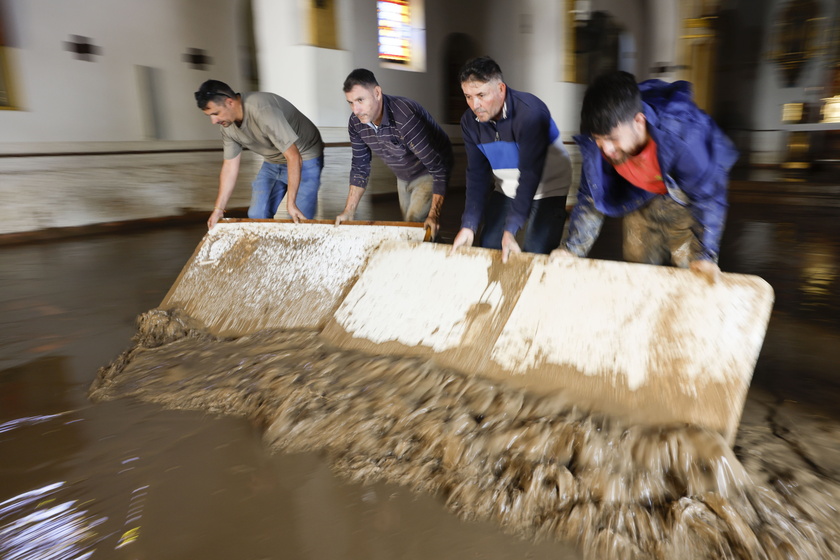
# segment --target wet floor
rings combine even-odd
[[[437,498],[383,483],[365,486],[352,484],[332,474],[326,457],[316,454],[268,453],[257,429],[242,419],[168,410],[128,400],[91,405],[85,395],[97,371],[129,345],[137,315],[158,305],[205,231],[197,226],[0,249],[0,479],[0,558],[32,559],[73,558],[243,558],[581,558],[581,554],[558,542],[533,543],[506,534],[492,523],[464,522],[447,511]],[[768,204],[767,194],[744,188],[734,193],[720,264],[725,271],[759,274],[777,290],[775,310],[757,368],[745,419],[755,430],[768,429],[780,440],[776,453],[792,455],[815,476],[837,481],[840,471],[837,446],[840,340],[838,268],[840,261],[840,209],[828,203],[809,204],[809,193],[778,192]],[[608,222],[592,256],[618,259],[618,223]],[[399,216],[395,202],[365,202],[357,219],[393,219]],[[462,201],[453,195],[447,205],[441,237],[446,242],[453,238]],[[321,213],[326,218],[340,210],[344,193],[338,192],[324,198]],[[808,412],[809,424],[797,423],[803,409]],[[749,446],[751,432],[739,438],[739,444]]]

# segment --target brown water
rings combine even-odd
[[[586,558],[614,559],[797,558],[832,558],[840,549],[840,526],[834,512],[840,486],[828,473],[798,472],[795,462],[771,452],[778,447],[776,426],[767,434],[745,422],[738,444],[748,442],[742,463],[719,435],[696,428],[677,426],[657,428],[627,426],[589,415],[556,399],[540,398],[476,378],[469,378],[419,359],[373,356],[332,349],[308,331],[266,331],[232,340],[215,339],[178,312],[153,311],[142,316],[134,348],[101,372],[90,393],[95,401],[128,396],[172,408],[196,409],[245,417],[263,431],[266,444],[279,451],[325,451],[334,470],[350,480],[366,483],[386,481],[437,497],[464,519],[496,522],[500,529],[530,539],[558,540],[579,546]]]
[[[581,558],[571,547],[552,542],[534,543],[504,534],[491,522],[461,522],[436,499],[390,483],[358,484],[333,474],[325,452],[272,453],[261,438],[261,432],[246,419],[192,411],[172,411],[131,398],[93,404],[86,395],[98,368],[114,359],[131,342],[137,314],[157,306],[205,231],[198,227],[0,249],[0,425],[0,560],[51,560],[75,558],[142,560],[147,559],[257,560],[272,559],[379,558],[440,559]]]

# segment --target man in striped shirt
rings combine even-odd
[[[369,180],[371,165],[371,152],[380,157],[396,175],[399,200],[403,218],[407,221],[423,221],[435,236],[439,228],[439,217],[453,163],[452,146],[447,135],[423,107],[411,99],[384,94],[373,73],[366,69],[356,69],[348,75],[342,87],[353,112],[348,127],[352,148],[352,158],[349,191],[345,209],[336,219],[336,225],[352,219]]]

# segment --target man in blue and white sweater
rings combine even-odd
[[[500,67],[490,57],[480,57],[467,62],[460,72],[459,79],[469,108],[460,120],[467,157],[466,201],[460,230],[453,241],[452,253],[462,246],[471,246],[481,225],[480,246],[487,248],[502,249],[502,261],[507,263],[508,255],[522,251],[548,254],[560,244],[566,215],[565,206],[571,180],[571,162],[558,130],[546,105],[533,94],[513,90],[505,84]],[[523,248],[519,247],[515,236],[525,226]]]

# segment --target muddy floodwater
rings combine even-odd
[[[555,402],[468,381],[425,362],[338,352],[323,346],[311,332],[263,332],[244,340],[214,341],[183,317],[142,315],[158,305],[204,232],[198,227],[0,249],[0,465],[0,559],[114,558],[118,559],[431,558],[837,558],[840,461],[838,268],[837,210],[775,206],[762,211],[743,195],[730,214],[721,265],[724,270],[760,274],[776,289],[776,304],[733,450],[713,435],[694,429],[626,427]],[[618,246],[609,222],[599,243],[604,257]]]
[[[95,559],[157,560],[199,558],[204,560],[333,559],[510,559],[582,559],[573,546],[555,542],[535,543],[502,533],[493,522],[462,522],[435,497],[386,482],[360,484],[335,474],[326,452],[274,453],[264,442],[261,429],[245,418],[200,411],[175,411],[129,398],[93,404],[87,394],[99,368],[110,362],[131,344],[137,315],[158,305],[206,230],[198,227],[0,249],[0,386],[0,560]]]
[[[748,438],[750,454],[738,458],[719,434],[684,426],[653,427],[627,426],[580,410],[556,397],[541,397],[435,366],[428,360],[368,355],[329,348],[313,331],[265,331],[233,339],[215,339],[182,312],[154,310],[141,317],[134,347],[100,372],[90,391],[93,401],[129,397],[173,408],[194,409],[245,417],[263,433],[266,445],[278,451],[324,451],[337,474],[360,483],[387,481],[434,496],[463,519],[495,522],[500,529],[526,538],[557,540],[577,545],[587,558],[615,559],[800,558],[830,558],[840,551],[840,527],[833,508],[840,496],[840,487],[828,479],[796,470],[797,464],[774,457],[775,435],[745,424],[740,439]]]

